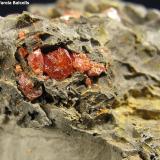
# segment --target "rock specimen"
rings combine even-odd
[[[43,13],[39,16],[26,12],[20,15],[11,15],[0,19],[1,24],[0,29],[0,97],[1,125],[5,133],[7,124],[9,125],[13,121],[24,130],[28,128],[39,128],[46,131],[48,137],[51,133],[43,128],[57,128],[65,133],[82,137],[88,141],[94,141],[93,144],[104,148],[102,154],[99,150],[94,158],[92,155],[92,148],[88,157],[80,157],[76,159],[95,160],[93,159],[108,160],[158,160],[160,155],[160,66],[160,43],[159,23],[160,15],[159,11],[152,10],[148,10],[142,7],[115,1],[83,1],[83,3],[76,1],[59,1],[53,9],[52,16],[44,17]],[[35,134],[45,135],[36,131]],[[81,146],[79,141],[77,141],[77,146]]]

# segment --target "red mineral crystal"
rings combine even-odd
[[[27,58],[28,62],[28,65],[32,68],[33,72],[37,74],[38,75],[42,75],[43,74],[44,62],[43,56],[41,51],[42,50],[38,49],[36,50],[30,54],[29,55]]]
[[[32,101],[42,95],[42,91],[41,88],[36,88],[35,89],[34,84],[31,80],[25,73],[21,73],[18,78],[18,80],[19,88],[26,98],[27,98],[31,101]]]
[[[93,62],[92,60],[91,65],[91,69],[88,71],[87,75],[90,77],[95,77],[101,75],[104,71],[105,73],[106,69],[104,65],[96,62]]]
[[[86,86],[90,87],[92,85],[92,81],[88,76],[85,81]]]
[[[29,54],[26,48],[21,47],[21,48],[18,49],[18,53],[23,57],[25,57]]]
[[[20,31],[18,34],[18,38],[22,40],[25,39],[26,34],[25,33],[24,31]]]
[[[74,67],[76,71],[78,71],[82,73],[85,73],[86,72],[89,77],[93,77],[98,76],[102,73],[106,71],[106,69],[104,65],[90,60],[86,55],[82,53],[78,54],[73,53],[73,67]]]
[[[85,54],[81,53],[79,54],[73,53],[73,67],[74,67],[76,71],[78,71],[82,73],[86,72],[91,69],[91,64],[89,59]]]
[[[66,21],[68,21],[72,16],[72,18],[76,18],[76,19],[80,18],[81,14],[80,12],[73,10],[67,10],[63,13],[65,14],[59,18]]]
[[[72,59],[69,53],[66,49],[60,48],[56,50],[45,55],[44,56],[44,72],[50,77],[57,80],[62,80],[66,78],[71,75],[74,71],[72,61]]]
[[[63,80],[71,75],[76,71],[83,73],[88,75],[88,77],[93,77],[98,76],[102,73],[106,71],[106,69],[104,65],[93,61],[88,58],[86,54],[82,53],[72,53],[70,54],[66,49],[62,48],[58,48],[57,50],[50,52],[46,54],[43,54],[40,49],[38,49],[31,53],[28,53],[26,49],[24,48],[20,48],[18,53],[24,57],[28,56],[27,58],[28,64],[32,69],[34,73],[35,73],[39,76],[42,76],[44,72],[49,78],[52,78],[58,80]],[[91,82],[88,78],[86,84],[90,86]]]
[[[22,68],[18,63],[15,67],[15,73],[18,74],[22,72]]]

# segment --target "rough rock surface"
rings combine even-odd
[[[135,6],[131,4],[125,4],[121,2],[101,1],[89,3],[85,1],[80,5],[78,1],[63,1],[56,4],[59,8],[61,14],[57,15],[61,18],[50,19],[25,12],[20,15],[11,15],[0,19],[0,113],[1,126],[0,131],[0,159],[5,160],[15,160],[26,159],[43,160],[58,159],[67,160],[71,159],[98,160],[158,160],[160,156],[160,43],[160,38],[159,25],[160,15],[159,11],[152,10],[148,10],[140,6]],[[62,46],[70,52],[84,53],[93,61],[106,65],[107,72],[93,79],[93,83],[90,87],[85,85],[86,75],[78,72],[62,81],[57,81],[53,79],[40,79],[34,74],[23,59],[18,54],[18,48],[24,46],[31,52],[38,46],[45,54]],[[43,95],[32,101],[27,100],[18,87],[17,79],[15,71],[15,67],[17,63],[22,65],[23,70],[31,75],[31,77],[43,90]],[[66,8],[79,11],[83,15],[79,18],[71,18],[67,20],[62,17]],[[19,33],[26,32],[24,37],[18,38]],[[53,14],[58,12],[54,9]],[[114,14],[110,9],[114,9]],[[109,16],[115,14],[116,10],[116,16]]]

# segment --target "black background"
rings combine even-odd
[[[0,5],[0,16],[4,16],[7,15],[11,13],[20,13],[28,8],[26,7],[28,6],[4,6]],[[150,8],[155,8],[160,9],[160,0],[124,0],[127,1],[137,3],[143,4],[144,5]],[[38,3],[51,3],[57,0],[27,0],[31,3],[29,4]],[[3,1],[8,1],[6,0],[0,0]],[[22,1],[24,0],[20,0],[18,1]]]

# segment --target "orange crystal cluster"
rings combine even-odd
[[[19,49],[19,54],[24,58],[27,60],[28,64],[32,70],[36,75],[41,76],[45,74],[50,78],[58,80],[63,80],[70,76],[75,72],[80,72],[86,74],[87,78],[86,80],[86,84],[87,86],[91,85],[92,80],[91,82],[90,78],[99,76],[100,75],[104,72],[106,71],[106,67],[103,64],[95,62],[89,59],[86,54],[82,53],[69,53],[66,49],[62,48],[59,48],[53,51],[46,54],[42,53],[41,49],[38,49],[32,52],[33,53],[28,53],[26,49],[22,48]],[[29,100],[33,100],[42,95],[42,91],[38,88],[39,89],[35,88],[34,84],[31,80],[27,74],[22,71],[19,75],[18,80],[19,87],[22,92]]]

